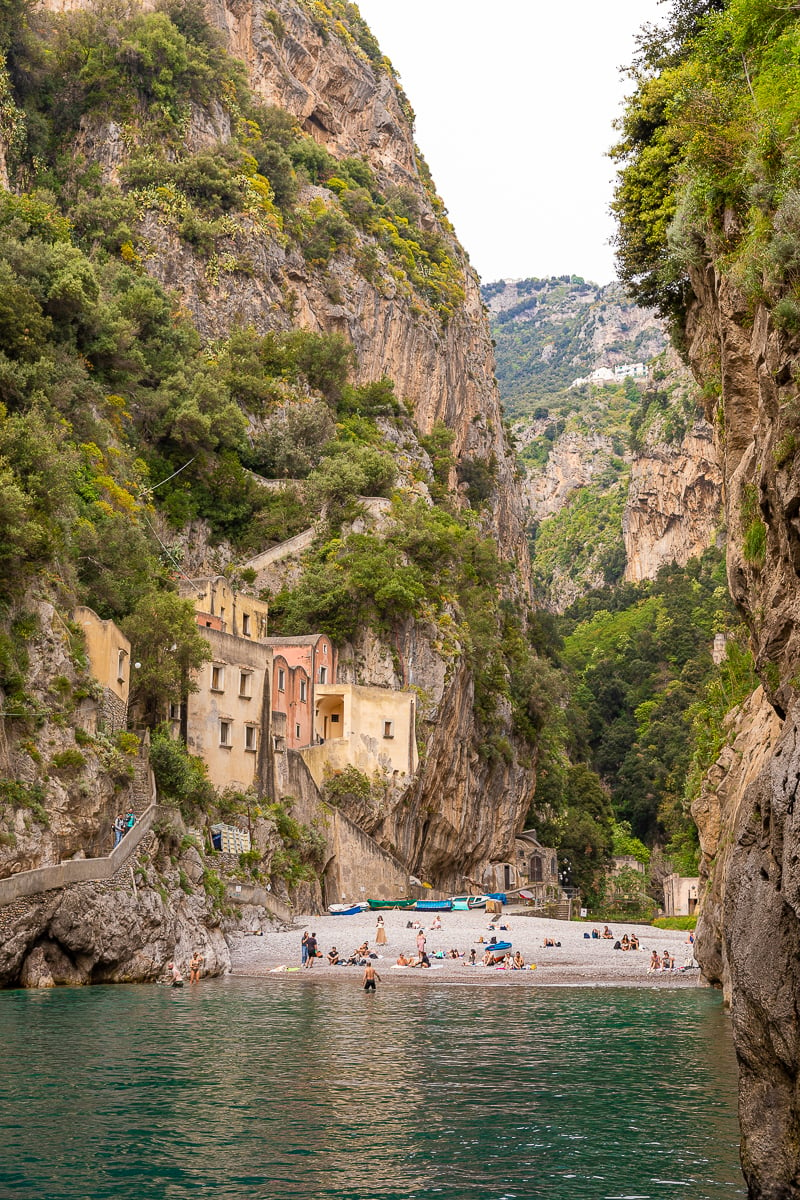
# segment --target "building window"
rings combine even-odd
[[[322,647],[322,652],[324,656],[327,656],[327,651],[328,647],[326,642],[323,642]]]
[[[326,684],[327,680],[327,667],[322,665],[319,669],[319,684]]]
[[[243,614],[242,619],[242,634],[246,637],[251,637],[251,632],[250,621],[251,619],[249,614]]]
[[[211,691],[222,692],[224,689],[224,666],[212,665],[211,674]]]
[[[394,722],[391,720],[384,720],[383,725],[383,738],[394,738]]]
[[[279,692],[285,692],[286,674],[284,669],[279,668],[278,673],[278,688]]]
[[[221,720],[219,725],[220,735],[220,746],[230,748],[232,744],[232,722],[227,720]]]
[[[125,666],[126,650],[119,650],[118,653],[117,676],[117,681],[121,683],[125,682],[125,674],[124,670]]]
[[[304,704],[307,700],[307,680],[300,680],[300,702]]]
[[[297,740],[299,740],[301,736],[301,726],[298,722],[295,725],[295,735]]]
[[[252,672],[240,671],[239,698],[251,698],[252,694]]]
[[[257,749],[257,726],[247,725],[245,728],[245,751],[255,752]]]
[[[330,718],[332,724],[338,724],[340,721],[340,715],[337,713],[333,713]]]
[[[182,711],[182,705],[179,703],[170,703],[169,708],[169,719],[173,721],[177,721],[181,719]]]
[[[532,882],[543,882],[543,862],[541,856],[533,855],[530,861],[530,870],[529,877]]]

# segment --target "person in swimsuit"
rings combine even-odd
[[[183,977],[176,963],[174,962],[169,962],[167,966],[171,974],[171,986],[174,988],[182,988],[184,985]]]
[[[190,984],[199,982],[200,976],[200,969],[204,961],[204,957],[197,951],[195,951],[189,964],[190,972]]]
[[[368,962],[365,968],[363,979],[363,987],[366,992],[376,992],[376,980],[381,982],[381,978],[375,969],[372,963]]]

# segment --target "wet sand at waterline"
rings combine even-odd
[[[319,950],[325,955],[333,944],[345,958],[366,940],[379,957],[374,963],[385,986],[408,980],[419,980],[550,985],[628,985],[660,987],[694,987],[701,984],[699,969],[648,974],[651,952],[669,950],[680,968],[693,950],[686,942],[687,933],[634,925],[611,923],[614,940],[584,938],[595,927],[603,930],[602,922],[568,922],[529,916],[522,910],[506,910],[501,921],[510,928],[489,930],[489,919],[483,911],[441,913],[442,930],[430,931],[436,914],[399,910],[382,912],[387,936],[386,946],[375,945],[377,913],[368,911],[350,917],[324,916],[298,917],[291,929],[264,926],[263,936],[235,935],[231,940],[233,973],[238,976],[267,976],[277,967],[299,968],[301,959],[301,938],[304,930],[316,932]],[[512,954],[519,949],[527,965],[535,962],[537,970],[509,971],[470,965],[466,959],[435,959],[434,951],[455,948],[467,955],[474,946],[479,962],[491,937],[512,942]],[[287,977],[347,980],[360,983],[363,967],[331,967],[323,957],[309,970],[295,972]],[[398,968],[394,965],[399,953],[415,954],[417,929],[406,928],[409,921],[421,920],[432,968]],[[614,942],[635,931],[641,942],[639,951],[613,950]],[[545,937],[561,943],[560,947],[543,947]]]

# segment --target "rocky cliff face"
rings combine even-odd
[[[661,566],[671,562],[683,565],[713,544],[721,519],[722,478],[713,428],[701,419],[677,443],[659,442],[657,438],[649,438],[646,446],[635,455],[632,462],[627,499],[623,516],[623,531],[626,555],[625,579],[631,581],[654,578]]]
[[[798,651],[798,515],[800,511],[795,432],[797,344],[774,326],[768,310],[759,304],[754,317],[734,287],[711,266],[691,272],[695,298],[688,315],[691,362],[699,379],[721,379],[718,413],[724,431],[722,456],[728,535],[728,571],[730,591],[747,619],[766,700],[755,697],[729,764],[718,765],[719,787],[707,789],[697,812],[707,855],[717,846],[709,903],[702,909],[698,940],[701,965],[708,976],[723,983],[730,997],[735,1041],[741,1072],[740,1103],[744,1168],[754,1197],[796,1196],[800,1180],[800,1114],[795,1083],[800,1064],[796,1007],[800,953],[799,833],[795,808],[800,768],[796,690]]]

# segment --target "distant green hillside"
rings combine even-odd
[[[601,287],[572,274],[544,279],[502,280],[482,286],[482,296],[489,309],[492,334],[496,347],[497,376],[503,401],[511,417],[528,416],[574,380],[600,366],[613,367],[624,363],[649,360],[664,348],[665,336],[654,314],[635,305],[616,284]]]

